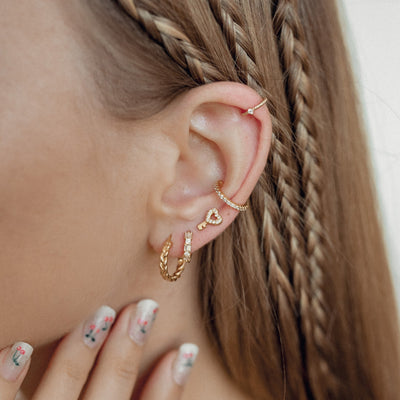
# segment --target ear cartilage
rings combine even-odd
[[[218,225],[222,223],[223,220],[217,208],[211,208],[207,213],[204,221],[197,225],[198,230],[202,230],[205,229],[208,224],[214,225]]]
[[[254,113],[258,108],[262,107],[266,103],[268,99],[266,97],[262,102],[252,108],[250,108],[246,111],[241,114],[242,115],[254,115]]]

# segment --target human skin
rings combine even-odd
[[[37,348],[31,369],[32,376],[39,377],[55,343],[102,304],[107,304],[117,310],[143,298],[152,298],[160,304],[160,313],[142,365],[143,370],[165,351],[185,341],[193,341],[200,346],[199,379],[193,378],[193,388],[208,374],[218,377],[214,392],[239,396],[216,359],[201,324],[196,290],[198,266],[196,252],[179,282],[173,283],[163,281],[158,270],[159,254],[165,239],[172,233],[174,245],[171,251],[171,270],[182,252],[184,231],[190,229],[194,232],[193,247],[194,252],[217,236],[233,221],[237,213],[219,200],[211,188],[220,177],[225,180],[224,191],[240,203],[245,202],[254,187],[266,161],[271,137],[271,126],[268,113],[256,112],[254,116],[241,116],[239,112],[260,102],[259,96],[247,86],[231,83],[217,83],[194,89],[176,99],[156,116],[138,121],[119,121],[108,115],[98,100],[79,40],[79,32],[73,29],[68,17],[79,10],[79,1],[44,0],[35,2],[3,0],[0,9],[0,239],[2,249],[0,256],[0,349],[22,339]],[[206,211],[217,205],[224,220],[223,224],[197,232],[196,225],[203,220]],[[26,394],[33,390],[35,379],[27,379]]]

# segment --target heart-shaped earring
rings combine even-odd
[[[217,225],[221,224],[223,220],[217,208],[213,208],[208,211],[204,221],[197,225],[198,230],[203,230],[208,224]]]

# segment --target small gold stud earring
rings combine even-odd
[[[204,221],[197,225],[198,230],[203,230],[209,224],[213,225],[217,225],[221,224],[223,220],[217,208],[211,208],[207,213]]]
[[[175,271],[173,274],[169,274],[168,269],[168,259],[169,251],[173,244],[171,238],[171,234],[168,238],[164,243],[162,251],[160,257],[160,263],[159,265],[160,269],[160,273],[163,278],[168,281],[173,282],[180,278],[182,274],[185,267],[186,263],[190,263],[192,251],[191,253],[192,235],[193,235],[191,231],[186,231],[185,234],[184,250],[184,254],[182,258],[178,258],[178,263]]]

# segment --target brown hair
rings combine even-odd
[[[115,117],[134,120],[138,115],[146,117],[162,109],[177,95],[197,86],[216,81],[233,81],[247,84],[268,100],[268,107],[272,117],[273,141],[269,160],[250,199],[251,211],[239,215],[226,231],[199,252],[205,279],[199,279],[199,292],[205,324],[227,370],[243,389],[256,399],[396,399],[400,390],[400,357],[397,315],[387,261],[378,219],[365,137],[346,48],[334,0],[162,0],[123,0],[118,1],[88,0],[87,4],[96,23],[86,25],[86,39],[90,46],[94,77],[103,103]]]

